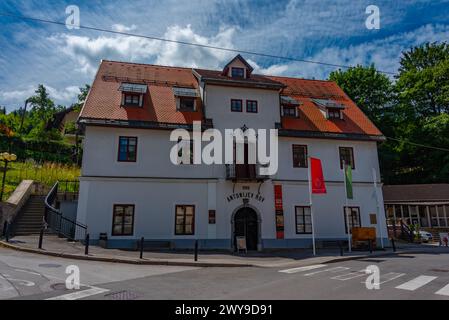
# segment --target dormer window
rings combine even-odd
[[[227,77],[237,79],[245,79],[250,78],[253,68],[241,55],[238,55],[235,57],[228,63],[226,65],[223,69],[222,74]]]
[[[119,91],[122,91],[121,105],[125,107],[129,106],[138,107],[143,107],[144,96],[147,91],[147,86],[148,85],[144,84],[122,83],[119,88]]]
[[[190,97],[180,97],[179,100],[179,110],[182,111],[186,111],[191,112],[195,111],[195,99]]]
[[[236,67],[232,67],[231,70],[231,77],[234,78],[244,78],[244,72],[245,74],[244,68]]]
[[[332,108],[328,108],[327,111],[327,118],[330,119],[341,119],[341,111],[340,109]]]
[[[183,112],[192,112],[196,111],[196,107],[197,99],[199,96],[199,94],[197,90],[193,88],[189,88],[173,87],[173,93],[176,99],[176,102],[177,110]]]
[[[297,108],[295,106],[291,106],[286,105],[282,106],[282,108],[283,113],[281,114],[285,117],[298,117],[297,112]]]
[[[300,104],[297,100],[291,97],[287,96],[281,96],[281,112],[283,117],[295,117],[295,118],[299,116],[298,109],[298,107]]]
[[[339,120],[343,119],[343,115],[342,110],[346,109],[345,108],[345,105],[337,102],[333,100],[323,99],[312,99],[312,100],[320,109],[327,119],[332,120],[336,119]]]

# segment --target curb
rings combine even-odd
[[[271,268],[271,266],[263,266],[254,264],[236,263],[225,263],[203,262],[189,262],[160,260],[137,260],[96,256],[87,256],[49,251],[38,249],[27,248],[11,244],[4,241],[0,241],[0,247],[2,247],[18,251],[70,259],[116,263],[132,264],[137,265],[156,265],[179,266],[202,267],[246,267]],[[320,263],[335,263],[347,261],[390,256],[395,256],[403,254],[411,254],[428,253],[429,251],[416,248],[415,250],[399,250],[395,252],[391,252],[368,254],[366,255],[332,258],[328,260],[321,261]]]
[[[112,258],[97,256],[85,256],[73,254],[61,253],[52,251],[48,251],[37,249],[27,248],[19,246],[14,245],[0,240],[0,247],[6,248],[18,251],[24,252],[44,255],[62,258],[81,260],[92,261],[129,264],[140,265],[156,265],[179,266],[204,267],[260,267],[252,264],[236,263],[224,263],[202,262],[184,262],[180,261],[156,260],[136,260],[116,258]]]

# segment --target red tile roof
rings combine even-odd
[[[222,80],[230,80],[219,71],[160,66],[154,65],[118,62],[103,60],[100,66],[85,104],[80,115],[80,119],[118,120],[176,124],[190,124],[194,121],[200,121],[204,119],[201,102],[198,97],[197,110],[194,112],[185,112],[177,111],[175,99],[172,89],[173,86],[198,88],[198,81],[193,73],[206,78],[216,78]],[[250,78],[245,80],[250,85],[268,84],[271,89],[278,88],[283,88],[281,94],[290,96],[300,102],[299,111],[299,118],[282,118],[282,128],[287,130],[316,133],[349,134],[377,136],[383,135],[374,125],[334,82],[283,77],[266,76],[253,74]],[[121,93],[118,89],[122,82],[141,83],[147,84],[149,93],[145,97],[143,107],[121,107]],[[324,117],[319,108],[311,99],[313,98],[330,99],[344,105],[343,120],[329,120]]]
[[[289,96],[300,102],[298,118],[290,118],[286,117],[282,118],[282,127],[289,130],[293,130],[314,131],[332,133],[358,134],[367,135],[381,136],[382,134],[376,127],[334,81],[310,80],[295,78],[269,76],[270,79],[283,83],[287,87],[282,90],[282,95]],[[343,120],[329,120],[324,117],[319,108],[312,100],[313,98],[318,99],[327,99],[332,100],[344,105],[343,116]]]
[[[172,86],[198,88],[198,83],[191,70],[187,68],[165,67],[152,65],[106,61],[103,60],[100,66],[84,106],[80,114],[80,118],[102,119],[109,120],[148,121],[162,123],[187,124],[197,120],[202,121],[202,108],[200,99],[198,99],[197,108],[196,112],[185,112],[177,111],[176,106],[175,98],[172,91]],[[144,83],[148,84],[149,94],[145,94],[144,104],[142,108],[136,107],[121,107],[121,91],[118,90],[122,82],[140,83]]]

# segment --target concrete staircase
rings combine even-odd
[[[16,219],[13,224],[13,234],[17,236],[20,235],[26,235],[39,234],[42,227],[44,212],[45,214],[45,196],[41,196],[31,195],[26,203],[19,213]]]

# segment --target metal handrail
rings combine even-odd
[[[58,191],[59,181],[57,181],[51,189],[45,198],[45,208],[44,223],[45,227],[49,226],[48,227],[56,232],[60,235],[66,237],[71,240],[80,240],[84,239],[87,233],[87,225],[74,221],[63,216],[61,211],[54,207],[54,203],[57,197]]]

